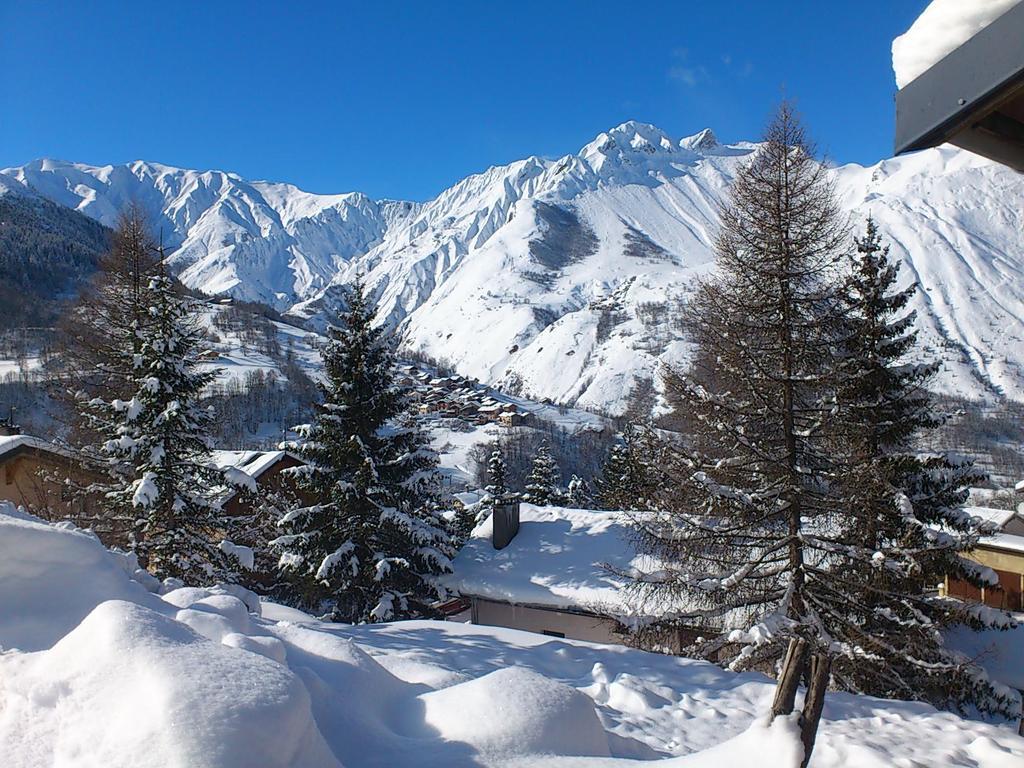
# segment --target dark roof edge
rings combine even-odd
[[[895,154],[936,146],[947,141],[961,129],[981,119],[997,108],[1003,100],[1024,87],[1024,58],[1021,53],[1021,42],[1024,38],[1024,2],[1017,4],[912,81],[896,93],[896,125]]]

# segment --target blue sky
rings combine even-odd
[[[102,164],[144,159],[192,168],[232,170],[247,178],[288,181],[313,192],[363,191],[375,197],[427,199],[469,173],[532,154],[555,156],[575,151],[601,131],[630,118],[653,123],[677,138],[709,126],[725,141],[756,138],[781,95],[795,99],[819,145],[834,161],[870,163],[891,155],[894,87],[888,46],[926,6],[926,0],[816,0],[725,2],[410,2],[261,3],[257,2],[27,2],[0,0],[0,166],[18,165],[42,156]]]

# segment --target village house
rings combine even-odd
[[[470,603],[470,622],[477,624],[524,630],[561,638],[620,644],[624,643],[623,627],[633,615],[622,578],[607,568],[625,569],[635,565],[636,556],[631,549],[620,513],[535,506],[528,504],[512,504],[499,507],[486,522],[480,524],[453,561],[453,573],[447,579],[447,586]]]
[[[276,491],[294,482],[287,474],[283,474],[284,470],[302,465],[304,462],[295,454],[282,450],[259,451],[255,450],[216,450],[211,454],[214,465],[221,470],[233,469],[243,473],[251,479],[263,497],[269,491]],[[252,504],[258,499],[237,489],[226,490],[219,500],[222,509],[232,516],[241,516],[252,513]]]
[[[943,592],[953,597],[980,602],[995,607],[1015,611],[1024,610],[1024,515],[1019,507],[1015,510],[997,509],[982,507],[967,507],[965,512],[995,525],[998,532],[982,539],[977,548],[970,553],[971,559],[994,570],[999,580],[1000,589],[978,589],[964,582],[947,578],[942,586]]]
[[[68,481],[79,487],[84,487],[97,478],[96,473],[89,471],[71,452],[38,437],[22,434],[11,423],[0,424],[0,501],[8,501],[48,520],[68,519],[88,523],[95,515],[95,503],[86,494],[73,493]]]

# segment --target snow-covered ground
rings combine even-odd
[[[29,356],[20,361],[13,359],[6,359],[0,358],[0,382],[9,377],[18,377],[24,373],[30,373],[39,369],[41,364],[39,356]]]
[[[892,42],[893,67],[898,88],[902,88],[1022,0],[933,0],[907,31]]]
[[[324,625],[288,607],[258,602],[251,593],[229,588],[167,590],[136,570],[130,558],[105,551],[88,533],[36,521],[7,507],[0,507],[0,733],[0,764],[7,768],[54,766],[187,766],[191,768],[429,766],[583,766],[624,768],[654,761],[667,766],[795,766],[798,755],[793,723],[781,720],[768,729],[761,719],[773,695],[773,682],[758,674],[731,674],[707,663],[508,630],[452,623],[420,621],[364,626]],[[1010,727],[965,720],[925,705],[830,693],[812,763],[818,768],[884,766],[1007,768],[1024,762],[1024,741]]]

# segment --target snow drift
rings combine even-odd
[[[311,713],[309,696],[302,682],[284,666],[261,656],[210,643],[179,621],[133,603],[112,600],[100,604],[72,631],[46,652],[0,657],[4,704],[0,712],[0,734],[5,766],[93,765],[250,767],[258,757],[260,766],[339,766],[321,738]]]
[[[933,0],[907,31],[892,42],[892,59],[897,87],[902,88],[1022,0]]]
[[[590,698],[571,687],[525,669],[509,668],[496,671],[474,680],[422,695],[421,700],[425,707],[425,721],[447,739],[467,743],[485,753],[511,755],[526,753],[544,753],[562,755],[609,756],[608,741]]]
[[[134,573],[162,596],[133,581],[130,559],[108,552],[88,533],[42,523],[0,503],[0,645],[7,650],[0,654],[0,765],[21,768],[52,766],[148,766],[310,768],[424,766],[598,766],[624,768],[654,761],[669,766],[764,765],[790,768],[800,748],[788,721],[766,727],[761,718],[772,698],[773,682],[758,674],[731,674],[709,664],[618,647],[566,641],[523,632],[442,622],[416,621],[356,627],[324,624],[233,587],[169,589]],[[1024,759],[1024,746],[1012,729],[968,721],[925,705],[830,693],[815,753],[818,768],[864,768],[914,760],[926,766],[1011,766]]]
[[[157,605],[160,601],[129,576],[137,572],[138,565],[132,558],[107,551],[92,534],[65,525],[51,525],[0,501],[0,650],[13,648],[30,651],[48,648],[74,628],[101,602],[114,599],[128,600],[143,605]],[[148,574],[138,576],[145,580]]]

